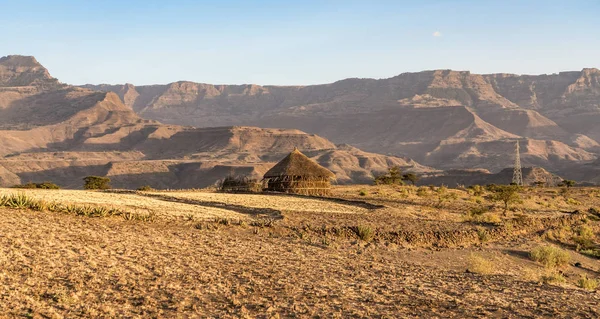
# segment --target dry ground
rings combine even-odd
[[[600,207],[600,198],[595,189],[577,189],[564,196],[559,189],[532,189],[523,194],[524,203],[515,205],[506,217],[485,195],[475,196],[463,190],[448,190],[458,194],[456,198],[440,203],[435,192],[417,194],[413,187],[336,187],[333,195],[341,200],[323,200],[284,196],[219,194],[203,192],[157,192],[123,194],[75,191],[27,191],[33,197],[87,204],[116,205],[123,208],[161,210],[155,222],[128,221],[118,217],[92,218],[45,212],[0,208],[0,313],[7,317],[61,318],[66,317],[115,318],[190,317],[259,318],[282,317],[428,318],[501,317],[597,318],[600,314],[600,293],[579,288],[576,283],[581,276],[600,278],[600,261],[577,251],[571,237],[583,224],[598,233],[598,221],[590,214],[570,214],[560,212]],[[528,258],[528,252],[534,247],[549,244],[562,247],[572,256],[569,265],[559,269],[566,281],[561,284],[543,283],[541,277],[551,272]],[[492,206],[490,213],[501,219],[494,224],[465,221],[465,212],[478,205]],[[475,259],[490,263],[483,271],[474,264]],[[372,234],[359,239],[358,228],[370,230]],[[1,195],[15,190],[0,190]],[[595,234],[592,245],[599,243]]]

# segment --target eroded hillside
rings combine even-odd
[[[381,172],[391,165],[397,165],[419,172],[432,170],[407,158],[368,153],[349,146],[337,146],[325,138],[293,129],[268,129],[234,126],[210,128],[197,128],[162,124],[156,121],[142,119],[113,92],[101,92],[62,84],[50,76],[47,70],[31,57],[13,57],[2,58],[0,65],[0,181],[0,185],[9,186],[30,181],[51,180],[64,187],[77,188],[82,186],[81,178],[90,175],[110,176],[114,186],[130,188],[148,185],[159,188],[188,188],[209,186],[230,174],[260,176],[288,152],[297,147],[336,173],[338,183],[369,182],[375,172]]]

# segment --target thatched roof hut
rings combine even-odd
[[[291,153],[279,162],[264,175],[264,179],[267,191],[283,192],[296,194],[321,196],[330,194],[331,185],[330,180],[336,177],[332,172],[316,163],[298,150],[294,149]]]

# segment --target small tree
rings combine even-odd
[[[402,185],[403,183],[403,178],[401,170],[399,166],[394,166],[389,168],[387,173],[385,174],[380,175],[376,177],[374,183],[377,185],[395,185],[399,184]]]
[[[419,179],[419,178],[420,177],[413,173],[409,173],[402,175],[402,181],[408,181],[414,186]]]
[[[563,180],[562,182],[557,185],[559,186],[563,186],[569,188],[570,188],[574,186],[575,186],[576,182],[573,180]]]
[[[109,183],[110,183],[110,178],[106,177],[94,176],[88,176],[83,179],[84,181],[84,189],[91,190],[101,190],[110,189],[111,187]]]
[[[510,186],[504,185],[496,185],[489,190],[492,191],[492,200],[502,202],[504,205],[504,214],[506,215],[510,204],[517,203],[521,202],[521,198],[519,194],[520,188],[519,186],[511,185]]]
[[[534,184],[534,186],[541,188],[545,187],[546,186],[546,182],[542,181],[536,181],[532,184]]]

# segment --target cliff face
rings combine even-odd
[[[526,148],[523,155],[524,164],[541,165],[553,171],[563,171],[573,164],[594,160],[600,149],[600,71],[596,69],[585,69],[580,71],[538,76],[506,74],[479,75],[461,71],[441,70],[406,73],[387,79],[348,79],[325,85],[286,87],[250,85],[234,85],[230,86],[180,82],[164,85],[136,87],[130,84],[123,86],[89,86],[94,89],[121,92],[125,103],[143,117],[168,123],[203,127],[219,125],[254,125],[264,127],[294,128],[320,135],[337,143],[348,143],[368,151],[388,154],[405,155],[431,166],[445,168],[466,168],[472,165],[497,171],[511,164],[510,151],[517,139],[535,147]]]
[[[144,88],[139,93],[134,86],[103,86],[102,91],[59,84],[33,57],[11,56],[0,60],[0,186],[10,186],[22,182],[51,180],[64,187],[81,187],[81,178],[90,175],[108,175],[117,187],[133,188],[148,184],[161,188],[206,187],[231,174],[260,174],[296,147],[335,172],[340,183],[371,182],[374,173],[384,172],[390,165],[398,165],[416,172],[433,170],[407,158],[374,154],[345,146],[339,147],[325,138],[293,129],[269,129],[234,126],[210,128],[197,128],[162,124],[155,121],[142,119],[134,111],[136,106],[154,93],[161,95],[155,99],[158,106],[167,103],[192,103],[198,99],[190,96],[216,97],[223,92],[242,96],[259,94],[256,87],[214,87],[185,82],[170,85]]]

